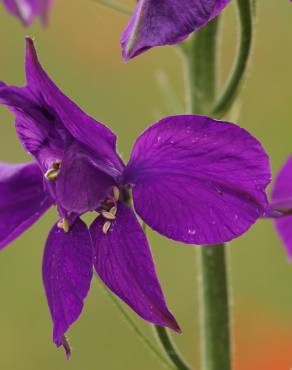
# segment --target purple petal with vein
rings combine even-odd
[[[0,249],[4,247],[25,231],[37,221],[52,204],[51,200],[44,191],[43,179],[42,174],[37,164],[32,163],[26,164],[9,164],[0,162]]]
[[[116,142],[116,136],[104,125],[96,121],[83,112],[80,108],[61,92],[59,88],[54,84],[43,69],[38,60],[32,39],[27,38],[26,59],[26,76],[29,89],[42,101],[44,105],[52,108],[54,113],[73,137],[75,139],[86,146],[93,151],[94,155],[104,159],[109,165],[121,171],[124,166],[116,152],[115,148]]]
[[[190,34],[206,24],[215,17],[229,4],[230,0],[140,0],[121,38],[122,51],[124,60],[127,60],[136,56],[155,46],[170,45],[175,44],[186,38]]]
[[[95,269],[103,282],[119,297],[125,302],[138,314],[144,319],[152,323],[168,327],[176,331],[181,332],[175,319],[167,308],[165,301],[156,273],[149,246],[145,235],[132,210],[123,204],[118,204],[118,209],[117,218],[112,224],[106,236],[102,230],[103,224],[101,218],[96,219],[90,228],[95,253],[94,262]]]
[[[283,242],[288,254],[290,260],[292,263],[292,214],[291,216],[292,208],[292,155],[284,165],[277,176],[272,190],[272,208],[280,211],[287,214],[281,217],[275,219],[275,225],[277,230],[280,237]]]
[[[78,318],[83,308],[83,302],[88,293],[93,273],[93,262],[91,238],[89,232],[85,223],[78,218],[67,234],[55,225],[52,229],[50,233],[45,247],[43,263],[43,280],[49,307],[54,325],[53,338],[54,342],[57,346],[64,345],[64,335],[69,328]]]
[[[215,244],[225,242],[239,236],[249,229],[254,222],[265,213],[267,206],[267,201],[265,189],[270,180],[271,176],[268,158],[260,143],[246,131],[230,123],[216,121],[207,117],[190,115],[168,117],[158,122],[146,130],[137,140],[134,146],[130,160],[124,174],[124,183],[132,183],[135,209],[142,219],[155,230],[172,239],[191,244]]]

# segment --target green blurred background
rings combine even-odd
[[[120,153],[127,159],[133,142],[140,132],[160,116],[180,112],[162,96],[156,76],[166,73],[182,105],[184,92],[181,61],[176,49],[168,47],[153,50],[127,64],[123,63],[120,55],[119,36],[127,21],[127,17],[105,8],[90,0],[60,0],[54,2],[48,27],[44,29],[37,22],[31,29],[23,29],[19,22],[0,7],[1,40],[0,79],[15,85],[24,84],[23,61],[25,34],[33,35],[43,65],[63,91],[94,117],[106,123],[117,133]],[[36,225],[18,240],[1,252],[0,265],[0,370],[40,370],[83,369],[88,370],[161,369],[160,365],[128,327],[97,281],[93,282],[82,316],[68,333],[74,354],[68,363],[62,350],[57,350],[51,342],[51,322],[41,281],[41,264],[43,247],[48,231],[57,216],[53,209]],[[285,369],[292,367],[292,268],[278,239],[271,221],[260,221],[251,231],[230,246],[233,315],[236,370]],[[262,141],[271,158],[273,173],[277,172],[282,163],[292,151],[292,130],[291,71],[292,47],[291,43],[292,7],[288,0],[265,0],[260,2],[257,38],[248,80],[240,101],[241,109],[239,124],[248,129]],[[180,245],[150,232],[150,239],[158,270],[169,304],[179,321],[184,332],[181,336],[175,336],[176,341],[191,363],[198,367],[198,310],[195,247]],[[16,137],[12,116],[5,108],[0,107],[0,160],[20,162],[28,159]],[[235,6],[231,5],[224,13],[224,20],[221,64],[222,76],[226,75],[234,54],[236,38]],[[151,337],[151,327],[129,312],[142,330]]]

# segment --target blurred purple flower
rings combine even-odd
[[[19,18],[25,26],[31,25],[34,19],[39,16],[45,25],[47,21],[49,8],[53,0],[3,0],[4,5],[11,14]]]
[[[278,211],[279,213],[274,215],[275,219],[275,225],[280,237],[283,242],[288,254],[289,259],[292,261],[292,155],[284,165],[277,176],[275,182],[273,186],[272,195],[272,202],[271,206],[274,211]]]
[[[56,205],[61,218],[51,231],[46,244],[43,263],[43,280],[54,326],[53,338],[58,347],[62,343],[69,352],[64,334],[80,314],[91,282],[93,266],[104,283],[145,320],[180,331],[178,324],[168,309],[157,277],[148,242],[134,212],[128,205],[131,191],[136,212],[153,229],[172,239],[191,244],[215,244],[230,240],[244,233],[265,211],[267,204],[265,189],[270,180],[269,160],[260,143],[247,132],[231,123],[216,121],[206,117],[192,115],[167,117],[148,128],[136,141],[128,164],[124,165],[116,151],[116,137],[108,128],[86,115],[58,89],[39,64],[32,40],[27,38],[26,67],[27,86],[19,88],[0,83],[0,102],[7,105],[16,117],[15,124],[18,135],[24,147],[35,158],[35,163],[20,165],[0,164],[0,248],[4,247],[34,223],[52,204]],[[89,211],[94,211],[97,217],[88,230],[86,225],[79,216]]]
[[[231,0],[139,0],[135,10],[121,38],[122,51],[124,60],[128,60],[138,55],[155,46],[172,45],[182,41],[186,38],[193,32],[202,27],[214,18],[228,5]]]

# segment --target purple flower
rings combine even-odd
[[[25,26],[31,25],[34,19],[39,16],[45,25],[47,21],[49,8],[53,0],[3,0],[5,6],[10,13],[15,16],[19,18]]]
[[[157,277],[148,242],[134,212],[128,205],[132,197],[136,212],[150,227],[169,238],[191,244],[215,244],[230,240],[244,233],[265,211],[267,204],[265,189],[270,180],[270,171],[268,158],[259,142],[244,130],[230,123],[217,121],[201,116],[175,116],[165,118],[149,127],[136,141],[129,161],[126,166],[116,152],[116,137],[110,130],[84,113],[58,89],[39,64],[32,40],[27,38],[26,67],[27,86],[19,88],[0,83],[0,102],[7,105],[16,117],[15,124],[17,133],[24,147],[34,158],[34,163],[22,165],[0,164],[0,248],[4,247],[34,223],[52,204],[56,205],[60,218],[49,234],[44,253],[43,268],[43,280],[54,326],[53,340],[58,346],[62,344],[69,351],[64,334],[80,314],[91,282],[93,266],[103,282],[145,320],[180,331],[178,324],[168,309]],[[79,216],[89,211],[95,212],[96,218],[89,230]]]
[[[275,225],[280,237],[283,242],[288,254],[289,259],[292,261],[292,185],[292,155],[284,165],[277,176],[275,182],[273,186],[272,195],[272,202],[271,206],[274,211],[278,211],[280,214],[274,214],[275,220]]]
[[[214,18],[229,4],[230,0],[139,0],[138,4],[121,38],[122,51],[124,60],[127,60],[136,56],[155,46],[172,45],[181,42],[193,32],[202,27]]]

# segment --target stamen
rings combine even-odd
[[[120,195],[120,191],[118,187],[114,186],[113,189],[114,200],[117,201],[119,200]]]
[[[102,211],[102,215],[105,219],[110,220],[111,220],[111,221],[116,219],[115,215],[110,212],[106,211]]]
[[[55,181],[57,178],[59,173],[59,169],[56,169],[52,168],[50,169],[46,172],[44,176],[45,176],[45,178],[49,181]]]
[[[107,234],[108,230],[109,231],[111,224],[111,222],[110,221],[106,221],[103,226],[102,230],[104,234]]]
[[[53,169],[57,170],[60,169],[61,165],[61,161],[59,160],[58,160],[54,162],[53,165]]]
[[[115,206],[113,206],[109,211],[112,215],[116,216],[117,211],[117,207]]]
[[[65,233],[68,233],[70,229],[70,225],[68,220],[64,218],[64,219],[57,224],[58,228],[63,229]]]
[[[96,218],[97,218],[102,214],[100,212],[96,212]]]

